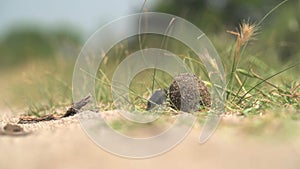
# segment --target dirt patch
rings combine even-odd
[[[229,127],[222,122],[215,134],[207,143],[200,145],[198,141],[201,130],[201,126],[195,126],[194,128],[184,141],[168,152],[153,158],[141,160],[135,160],[118,157],[111,154],[98,147],[86,134],[81,128],[77,119],[81,114],[76,115],[53,121],[47,121],[31,124],[20,124],[24,129],[24,131],[35,131],[34,133],[25,137],[0,137],[0,168],[11,169],[37,169],[41,168],[50,169],[70,169],[93,168],[120,168],[124,169],[129,168],[137,169],[144,168],[148,169],[158,168],[170,168],[174,169],[185,168],[235,169],[253,169],[251,168],[262,169],[268,168],[277,169],[298,169],[300,165],[300,136],[293,137],[292,139],[281,141],[275,139],[259,139],[241,134],[238,129],[241,124],[239,120],[235,120],[235,127]],[[0,119],[1,128],[8,122],[15,122],[19,119],[11,114],[1,114]],[[228,118],[225,123],[229,123]]]

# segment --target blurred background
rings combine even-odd
[[[0,0],[0,90],[1,96],[0,105],[14,109],[30,106],[31,111],[40,111],[41,105],[54,106],[59,99],[59,104],[68,104],[71,100],[71,90],[72,70],[81,48],[90,35],[106,23],[123,16],[141,11],[144,0],[118,0],[102,1],[66,0],[62,1],[56,0],[51,1],[29,0],[25,1],[19,0]],[[184,18],[196,25],[210,38],[225,63],[230,49],[235,39],[233,35],[226,33],[227,29],[235,31],[242,20],[248,20],[252,23],[257,23],[274,7],[282,0],[245,0],[241,1],[233,0],[147,0],[144,10],[149,11],[170,13]],[[260,59],[261,65],[274,69],[279,68],[299,60],[300,56],[300,0],[290,0],[265,19],[260,27],[258,36],[250,45],[248,52]],[[299,76],[299,67],[291,70],[293,79]],[[38,98],[41,103],[35,103]]]
[[[210,39],[220,55],[227,73],[229,72],[233,61],[234,46],[237,38],[226,31],[236,31],[240,23],[245,20],[256,24],[282,0],[147,0],[143,10],[143,0],[0,0],[0,124],[4,116],[13,112],[12,117],[19,117],[15,114],[28,114],[38,116],[49,113],[63,113],[72,102],[72,75],[75,62],[83,45],[96,30],[108,22],[126,15],[143,11],[164,12],[179,16],[188,20],[201,29]],[[200,146],[197,141],[199,137],[199,124],[189,135],[183,144],[157,158],[142,160],[131,160],[115,157],[97,148],[82,130],[70,126],[65,130],[51,130],[34,134],[30,137],[7,138],[1,137],[0,146],[0,168],[8,168],[13,165],[17,168],[88,168],[130,168],[187,168],[199,168],[199,164],[205,168],[281,168],[298,169],[300,165],[299,108],[299,96],[295,90],[295,99],[274,93],[274,104],[257,104],[255,99],[244,109],[246,114],[253,110],[255,116],[247,118],[243,116],[230,116],[231,109],[228,117],[222,119],[222,125],[208,143]],[[256,73],[260,75],[262,79],[280,71],[287,67],[300,61],[300,0],[289,0],[277,9],[263,21],[254,40],[249,43],[244,53],[240,58],[239,67],[247,70],[252,65]],[[289,90],[299,85],[300,65],[279,75],[268,81],[278,86],[286,85],[285,89]],[[260,109],[268,109],[265,118],[261,118]],[[123,129],[121,123],[117,121],[115,128]],[[113,58],[118,58],[117,51],[112,51]],[[265,90],[266,94],[274,88],[264,84],[269,90]],[[264,89],[261,97],[265,98]],[[37,124],[42,129],[43,125]],[[255,83],[249,83],[251,87]],[[254,107],[250,104],[255,102]],[[293,103],[296,108],[292,109]],[[60,120],[57,124],[61,125]]]

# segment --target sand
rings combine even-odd
[[[195,127],[183,142],[168,152],[150,159],[142,159],[138,160],[122,158],[111,154],[103,150],[90,140],[81,127],[75,116],[54,122],[42,122],[38,124],[30,125],[23,125],[26,131],[35,131],[28,136],[20,137],[0,136],[0,169],[88,169],[99,168],[106,169],[110,168],[157,169],[164,168],[180,169],[185,168],[192,169],[196,168],[211,169],[264,169],[268,168],[277,169],[300,169],[300,135],[290,139],[278,140],[270,138],[266,139],[252,137],[243,135],[238,132],[237,127],[227,127],[222,122],[213,137],[206,143],[202,145],[197,143],[201,127]],[[13,123],[17,121],[17,116],[3,111],[0,116],[0,127],[9,122]]]

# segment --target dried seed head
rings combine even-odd
[[[239,29],[239,31],[238,32],[230,31],[226,31],[229,33],[237,36],[236,44],[235,57],[235,66],[237,65],[239,57],[239,53],[242,46],[247,42],[250,40],[254,39],[254,37],[257,33],[258,28],[257,24],[253,23],[251,23],[248,21],[244,21],[240,24]]]
[[[248,22],[243,21],[240,26],[239,29],[239,33],[238,40],[241,46],[245,44],[248,41],[252,39],[255,35],[257,31],[257,27],[256,24],[252,24]]]
[[[240,48],[242,46],[248,41],[254,39],[254,37],[257,33],[258,27],[255,23],[251,23],[248,21],[243,21],[240,25],[238,31],[239,32],[231,31],[226,31],[229,33],[237,36],[237,42]]]

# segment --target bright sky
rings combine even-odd
[[[0,0],[0,36],[6,32],[14,25],[31,25],[33,24],[43,28],[54,27],[61,25],[69,25],[76,28],[83,33],[84,36],[89,36],[100,26],[110,21],[129,14],[134,13],[140,9],[144,1],[145,0]],[[148,0],[146,7],[149,8],[155,3],[155,0]]]

